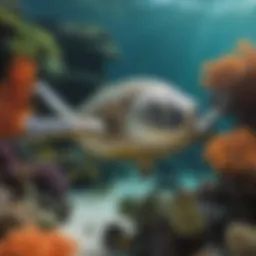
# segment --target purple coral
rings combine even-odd
[[[15,154],[15,150],[12,144],[8,142],[1,142],[0,145],[0,182],[5,185],[15,193],[17,194],[21,194],[23,189],[22,181],[20,180],[17,172],[17,168],[19,164],[19,161],[17,155]]]
[[[65,193],[67,190],[68,186],[68,182],[65,176],[62,172],[62,170],[55,165],[53,164],[40,164],[35,166],[34,174],[32,180],[35,186],[39,191],[49,195],[55,198],[62,198]]]

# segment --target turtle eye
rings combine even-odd
[[[160,104],[156,102],[149,103],[145,110],[142,117],[146,122],[154,125],[160,128],[173,128],[177,127],[183,123],[184,117],[182,110],[170,104]]]
[[[161,121],[161,117],[163,114],[163,110],[159,104],[153,102],[149,105],[147,111],[146,109],[145,118],[147,118],[157,123],[159,123]]]
[[[166,113],[167,117],[166,118],[166,124],[169,126],[174,127],[178,126],[183,123],[184,117],[182,112],[183,111],[179,109],[172,106],[168,108],[167,107]]]

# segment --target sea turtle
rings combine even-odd
[[[184,148],[208,132],[211,127],[219,118],[223,114],[224,101],[208,110],[202,117],[198,117],[196,100],[181,90],[173,84],[157,78],[139,77],[135,77],[122,80],[102,87],[102,89],[79,107],[77,111],[73,110],[58,98],[49,87],[41,83],[39,87],[40,94],[45,94],[45,99],[48,100],[49,106],[60,114],[62,118],[71,124],[73,122],[83,122],[88,124],[88,134],[84,131],[73,135],[78,136],[79,141],[87,151],[96,157],[110,159],[131,160],[136,162],[143,171],[148,171],[154,161],[164,156],[178,151]],[[96,133],[92,134],[94,128]]]
[[[161,157],[177,151],[185,147],[203,135],[207,133],[213,124],[220,116],[223,110],[220,106],[212,108],[202,117],[198,118],[197,106],[196,101],[191,97],[173,84],[160,79],[154,78],[139,77],[122,80],[113,84],[108,84],[92,98],[81,105],[79,111],[85,117],[95,118],[101,121],[105,131],[99,136],[95,136],[87,137],[83,142],[85,148],[90,151],[93,155],[105,158],[133,160],[137,163],[142,170],[147,171],[153,162]]]

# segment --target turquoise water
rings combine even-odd
[[[137,74],[146,74],[158,76],[173,81],[196,98],[204,110],[208,103],[208,95],[200,85],[200,68],[203,61],[217,57],[233,48],[237,40],[244,38],[254,41],[256,37],[254,24],[256,20],[256,2],[247,0],[240,1],[234,0],[133,0],[126,1],[108,0],[36,0],[21,0],[22,7],[26,16],[33,19],[48,18],[53,20],[92,23],[102,26],[108,30],[120,48],[122,53],[121,59],[115,63],[108,66],[108,79],[112,79]],[[201,154],[203,145],[194,145],[182,154],[169,160],[173,169],[178,170],[178,174],[182,176],[197,175],[202,176],[210,174],[209,166],[203,162]],[[228,129],[230,122],[224,119],[219,126],[222,129]]]

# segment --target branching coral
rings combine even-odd
[[[46,232],[34,227],[26,227],[21,229],[11,232],[5,239],[0,246],[0,255],[5,256],[13,255],[14,256],[27,256],[31,255],[36,256],[75,256],[77,248],[75,243],[70,239],[66,237],[60,233],[56,231]]]
[[[205,152],[205,157],[207,161],[211,164],[213,168],[223,173],[240,173],[255,172],[256,175],[256,134],[253,132],[245,128],[241,128],[232,132],[215,137],[208,145]]]
[[[230,97],[231,102],[229,111],[238,117],[241,122],[249,125],[255,127],[256,123],[255,113],[256,109],[256,60],[256,47],[245,41],[240,41],[234,52],[229,55],[207,63],[203,67],[203,85],[217,93],[226,94]]]

